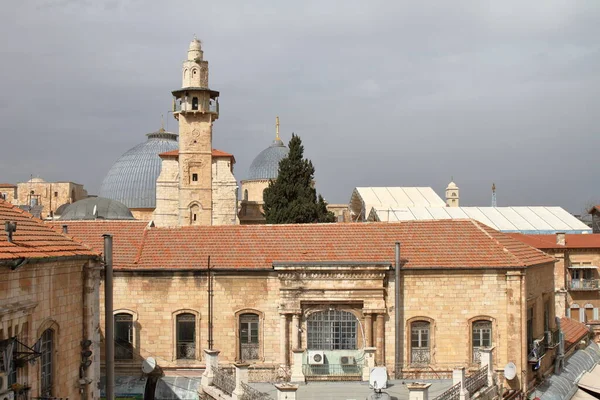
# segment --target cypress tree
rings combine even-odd
[[[264,215],[268,224],[301,223],[334,222],[335,218],[334,214],[326,209],[326,203],[320,194],[317,198],[316,190],[313,185],[313,179],[315,170],[311,161],[303,158],[304,149],[300,138],[293,134],[288,146],[289,150],[288,156],[280,161],[277,180],[271,180],[263,195],[264,203]]]

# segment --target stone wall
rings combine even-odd
[[[213,225],[232,225],[238,223],[237,214],[237,196],[238,188],[236,179],[233,173],[233,166],[229,157],[214,157],[212,163],[212,199],[213,203],[212,222]]]
[[[82,185],[70,182],[24,182],[18,183],[17,196],[16,202],[12,203],[16,205],[31,205],[31,199],[35,198],[40,206],[42,204],[42,219],[49,217],[51,212],[53,213],[57,208],[64,204],[71,203],[83,199],[87,197],[87,192]],[[31,193],[33,190],[33,196]]]
[[[176,157],[163,157],[161,160],[161,171],[156,184],[156,207],[152,218],[157,226],[163,227],[170,226],[177,226],[179,213],[178,209],[179,205],[179,165]]]
[[[79,369],[81,361],[81,351],[80,342],[84,337],[94,341],[94,333],[85,333],[92,326],[98,327],[98,321],[94,322],[87,319],[84,313],[84,274],[84,260],[63,260],[59,261],[27,264],[15,271],[3,270],[0,276],[0,303],[3,309],[9,310],[0,314],[0,340],[15,336],[26,345],[32,347],[46,329],[52,329],[54,334],[53,369],[53,385],[52,396],[75,399],[83,398],[79,392]],[[31,386],[29,397],[40,397],[40,357],[34,364],[26,363],[24,367],[18,369],[17,383],[26,383]],[[86,387],[88,399],[100,397],[94,383]],[[93,348],[94,356],[99,360],[98,337]],[[97,304],[97,296],[94,304],[88,304],[91,311]],[[93,284],[86,289],[94,290]],[[95,369],[91,366],[90,373]]]

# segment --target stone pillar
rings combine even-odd
[[[289,338],[287,330],[287,318],[286,314],[280,314],[280,364],[283,366],[287,366],[288,364],[287,358],[289,345],[288,344],[288,340]]]
[[[212,368],[218,368],[218,356],[220,352],[219,350],[212,350],[204,349],[205,355],[206,367],[202,376],[201,383],[203,387],[207,387],[212,386],[214,375]]]
[[[297,349],[292,349],[293,355],[291,374],[291,379],[290,377],[291,382],[305,382],[305,377],[303,371],[303,360],[304,350],[295,348]]]
[[[362,350],[364,350],[365,356],[364,354],[365,362],[363,365],[362,378],[363,381],[370,381],[370,373],[372,369],[375,365],[375,357],[376,347],[366,347]]]
[[[371,347],[373,346],[372,335],[373,330],[372,319],[372,314],[369,313],[364,315],[365,333],[365,339],[366,345],[367,347]]]
[[[431,385],[431,383],[421,383],[416,382],[412,383],[409,383],[406,385],[409,392],[408,400],[428,400],[428,389]]]
[[[487,375],[487,386],[494,386],[494,378],[493,357],[493,353],[494,347],[480,349],[481,361],[481,367],[488,366]]]
[[[464,367],[460,367],[453,370],[453,374],[452,376],[453,382],[453,386],[459,384],[460,384],[460,400],[469,400],[469,393],[466,389],[464,383],[465,385],[465,376],[466,376]]]
[[[290,384],[275,384],[274,386],[276,387],[277,391],[277,400],[296,400],[296,392],[298,388],[298,385]]]
[[[235,381],[236,385],[234,390],[232,393],[232,400],[238,400],[242,398],[244,393],[244,389],[241,383],[248,384],[248,374],[249,374],[248,370],[249,364],[243,363],[234,363],[235,369]]]
[[[377,314],[376,318],[377,330],[376,346],[377,350],[376,357],[376,361],[377,365],[381,366],[385,365],[385,357],[384,353],[385,339],[385,314]]]
[[[293,314],[292,317],[292,350],[300,348],[300,339],[299,341],[300,335],[299,336],[300,331],[300,315],[298,314]]]

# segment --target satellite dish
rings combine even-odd
[[[371,388],[376,389],[387,389],[387,372],[386,367],[375,367],[370,370],[369,384]]]
[[[150,373],[154,370],[156,366],[156,362],[154,358],[153,357],[149,357],[142,362],[142,369],[143,373],[149,374]]]
[[[516,366],[513,362],[509,362],[505,367],[504,372],[504,376],[507,380],[511,380],[515,378],[516,376],[517,370]]]

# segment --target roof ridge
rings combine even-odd
[[[133,264],[138,264],[140,260],[142,255],[145,242],[148,235],[149,228],[145,227],[143,231],[142,238],[139,244],[139,245],[135,259],[133,260]]]
[[[470,219],[471,223],[473,223],[477,228],[483,232],[498,245],[501,249],[507,253],[515,260],[519,263],[521,263],[521,265],[526,266],[526,263],[521,259],[514,254],[503,244],[494,236],[489,233],[489,232],[482,227],[482,223],[473,219]],[[534,249],[538,251],[540,250]],[[497,231],[500,233],[502,232]]]

